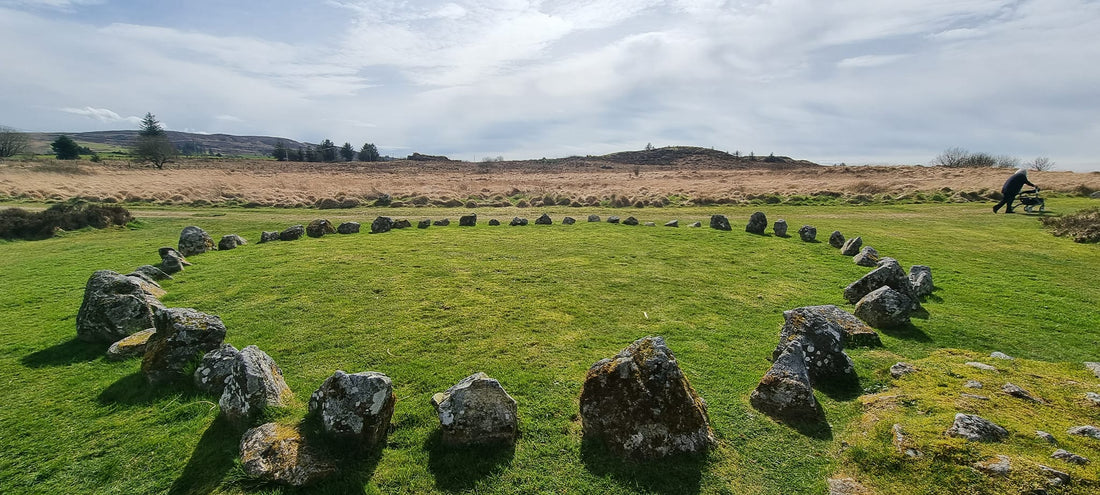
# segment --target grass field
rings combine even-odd
[[[844,207],[732,207],[625,210],[495,208],[481,213],[477,228],[457,228],[458,209],[358,209],[337,211],[209,208],[135,209],[137,228],[73,232],[45,241],[0,243],[0,493],[225,493],[281,491],[246,480],[235,458],[240,433],[218,418],[216,398],[197,395],[187,387],[150,390],[139,373],[139,360],[105,361],[104,347],[75,341],[75,319],[86,280],[97,268],[128,272],[138,265],[157,263],[157,247],[175,245],[181,228],[196,224],[215,236],[237,232],[251,243],[235,250],[192,256],[194,265],[164,284],[164,304],[219,315],[228,327],[227,341],[239,348],[253,343],[276,359],[298,401],[271,417],[292,424],[304,416],[309,394],[335,370],[384,372],[394,380],[398,399],[387,447],[349,474],[318,488],[333,493],[468,492],[487,493],[824,493],[825,479],[839,469],[840,433],[858,422],[861,410],[855,393],[819,394],[832,430],[800,432],[774,422],[748,406],[748,395],[768,366],[784,310],[804,305],[843,304],[842,288],[866,272],[827,244],[743,233],[748,216],[757,208],[791,226],[814,225],[822,242],[836,229],[902,262],[931,265],[938,290],[924,304],[930,316],[907,331],[882,333],[884,350],[851,349],[864,390],[878,391],[888,386],[882,370],[901,359],[922,359],[945,347],[1055,362],[1097,361],[1100,336],[1100,250],[1045,233],[1034,216],[992,214],[987,203]],[[646,335],[663,335],[695,388],[706,401],[719,446],[705,457],[648,464],[622,463],[582,441],[577,399],[587,367]],[[508,451],[451,451],[442,447],[429,397],[477,370],[496,378],[519,403],[521,439]],[[364,223],[364,233],[257,245],[260,231],[281,229],[316,218]],[[366,235],[370,221],[380,213],[409,219],[451,217],[452,226]],[[588,214],[635,216],[642,221],[703,221],[704,229],[629,226],[583,222]],[[488,218],[535,217],[545,210],[556,220],[553,226],[489,227]],[[1093,205],[1095,200],[1061,197],[1047,209],[1062,213]],[[704,228],[711,212],[730,216],[732,233]],[[576,226],[559,224],[565,214],[577,217]]]

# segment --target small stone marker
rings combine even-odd
[[[981,382],[974,380],[968,380],[963,386],[967,388],[976,389],[981,389],[983,388],[983,384]]]
[[[500,225],[500,221],[497,219],[490,219],[488,223],[489,226],[498,226]]]
[[[763,235],[768,224],[766,216],[763,212],[756,211],[752,214],[745,228],[745,232],[761,235]]]
[[[780,219],[773,223],[773,231],[776,236],[781,237],[787,237],[788,226],[786,221],[784,219]]]
[[[701,228],[701,222],[697,221],[689,225],[690,228]]]
[[[130,335],[112,344],[108,349],[106,355],[107,359],[114,361],[118,361],[133,357],[140,356],[144,354],[148,340],[155,332],[155,328],[150,328]]]
[[[425,229],[429,228],[432,224],[432,221],[429,219],[423,219],[418,222],[417,227],[419,229]]]
[[[528,219],[525,218],[515,217],[511,220],[510,225],[513,226],[524,226],[528,225]]]
[[[1009,435],[1006,429],[984,418],[974,415],[959,413],[955,417],[954,423],[946,432],[949,436],[960,437],[971,441],[986,442],[999,442]]]
[[[889,286],[883,286],[871,292],[857,302],[854,312],[856,316],[874,328],[894,328],[910,324],[911,300]]]
[[[916,372],[917,371],[915,367],[908,363],[903,362],[899,362],[890,367],[889,371],[891,376],[896,379],[900,378],[905,375]]]
[[[342,222],[337,228],[337,233],[342,234],[355,234],[360,232],[360,223],[356,222]]]
[[[464,227],[471,227],[476,226],[477,218],[477,214],[466,215],[460,216],[459,222],[459,226]]]
[[[267,407],[282,406],[292,394],[285,382],[280,369],[269,355],[252,345],[244,348],[235,357],[231,372],[225,383],[219,402],[219,406],[222,412],[232,423],[243,424]]]
[[[592,214],[588,216],[587,221],[590,222],[600,222],[601,220],[599,216],[594,214]]]
[[[402,229],[409,228],[413,225],[411,223],[408,219],[401,219],[393,222],[393,229]]]
[[[731,231],[732,229],[726,216],[718,214],[711,216],[710,221],[710,228],[726,231]]]
[[[990,365],[978,362],[966,362],[965,365],[986,371],[996,371],[996,368]]]
[[[808,225],[803,225],[798,231],[800,238],[803,242],[816,242],[817,231],[815,227]]]
[[[978,462],[974,464],[974,467],[979,470],[991,475],[1002,476],[1007,476],[1011,470],[1011,466],[1010,457],[1003,455],[997,455],[993,458]]]
[[[193,376],[193,382],[197,389],[220,398],[224,390],[226,379],[232,374],[239,352],[235,347],[224,342],[220,347],[206,353],[203,357]]]
[[[1090,461],[1088,458],[1074,453],[1069,452],[1063,449],[1057,449],[1050,457],[1074,464],[1081,465],[1087,465]]]
[[[1048,432],[1040,430],[1037,430],[1036,433],[1037,438],[1052,444],[1056,444],[1057,442],[1053,435]]]
[[[1011,383],[1005,383],[1002,387],[1002,392],[1008,395],[1018,398],[1026,400],[1031,402],[1042,403],[1043,401],[1033,396],[1028,392],[1020,387]]]
[[[829,240],[829,244],[833,247],[839,249],[843,247],[845,242],[845,239],[841,232],[837,231],[833,231],[830,236]]]
[[[280,233],[276,231],[262,231],[259,243],[265,243],[280,240]]]
[[[445,218],[444,219],[438,220],[431,223],[435,226],[447,226],[451,225],[449,219]]]
[[[862,241],[861,237],[857,236],[857,237],[849,239],[845,242],[841,248],[841,254],[845,256],[854,256],[859,253],[860,249],[862,245]]]
[[[266,424],[247,430],[242,437],[239,447],[241,466],[247,475],[253,478],[299,487],[311,485],[336,473],[337,469],[335,463],[323,456],[320,451],[310,446],[297,428],[273,423]]]
[[[636,226],[640,223],[639,222],[635,217],[631,216],[630,216],[623,220],[622,223],[624,225],[632,226]]]
[[[820,421],[824,419],[824,414],[813,394],[809,372],[806,365],[807,357],[803,352],[804,346],[800,341],[788,342],[750,396],[750,404],[756,409],[768,415],[782,420],[805,421]]]
[[[335,227],[326,219],[315,219],[308,224],[305,229],[306,235],[312,238],[318,238],[328,234],[336,233]]]
[[[336,439],[350,442],[362,449],[371,449],[383,445],[393,412],[396,398],[393,392],[392,380],[383,373],[369,371],[350,374],[338,370],[333,375],[326,379],[319,389],[312,394],[309,403],[309,413],[319,415],[324,433]]]
[[[773,359],[778,359],[790,344],[796,342],[801,345],[810,378],[814,383],[854,383],[857,379],[853,363],[843,349],[842,330],[818,309],[812,306],[783,311],[785,321],[779,336],[779,344],[773,352]]]
[[[291,241],[300,239],[305,233],[305,229],[304,226],[299,224],[299,225],[292,226],[282,231],[279,236],[280,240],[285,241]]]
[[[372,222],[371,227],[371,234],[383,233],[388,232],[393,229],[394,225],[393,219],[389,217],[379,216]]]
[[[1100,428],[1090,425],[1086,425],[1082,426],[1076,426],[1067,430],[1067,433],[1073,435],[1089,437],[1095,439],[1100,440]]]
[[[208,251],[216,250],[212,237],[204,230],[196,226],[189,226],[184,228],[181,232],[178,245],[179,252],[185,257],[204,253]]]
[[[567,225],[572,225],[576,223],[576,219],[572,217],[567,216],[563,218],[562,223],[562,224]]]
[[[620,217],[616,216],[609,216],[607,219],[607,223],[618,224],[620,221]]]
[[[550,225],[553,223],[549,215],[544,213],[533,222],[537,225]]]
[[[863,246],[859,253],[854,256],[853,259],[854,263],[859,266],[872,267],[877,267],[880,260],[879,252],[870,246]]]
[[[850,303],[856,303],[869,293],[883,286],[888,286],[911,300],[911,310],[918,310],[922,309],[907,276],[898,263],[891,258],[885,258],[880,262],[879,266],[856,281],[848,285],[844,290],[844,298]]]
[[[909,278],[915,293],[919,297],[924,297],[930,295],[934,289],[931,268],[924,265],[914,265],[910,267]]]
[[[141,368],[149,384],[156,385],[179,379],[185,376],[184,370],[196,359],[207,352],[221,346],[227,330],[218,316],[206,314],[190,308],[158,308],[154,314],[154,324],[156,331],[148,341]]]
[[[244,238],[236,234],[229,234],[222,237],[218,244],[218,250],[231,250],[241,245],[247,244]]]
[[[678,220],[673,220],[664,224],[665,227],[679,227],[679,225]]]
[[[442,429],[442,442],[447,445],[462,445],[511,444],[515,442],[517,431],[517,408],[515,400],[505,392],[497,380],[488,377],[485,373],[479,372],[465,378],[444,392],[433,395],[430,402],[436,410]]]

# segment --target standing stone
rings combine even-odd
[[[690,228],[701,228],[701,222],[697,221],[689,225]]]
[[[477,218],[477,214],[471,214],[469,215],[460,216],[459,222],[459,226],[466,227],[471,227],[476,226]]]
[[[924,297],[930,295],[934,289],[932,277],[931,268],[923,265],[913,265],[909,271],[909,279],[915,293],[919,297]]]
[[[130,335],[112,344],[108,349],[106,355],[107,359],[115,361],[123,360],[132,357],[143,355],[145,351],[148,340],[155,332],[155,328],[150,328]]]
[[[244,348],[237,355],[234,361],[231,374],[225,381],[223,392],[219,401],[219,406],[223,414],[233,423],[242,424],[267,407],[276,407],[284,405],[286,399],[292,395],[284,380],[280,369],[270,356],[253,345]]]
[[[587,221],[590,222],[600,222],[601,220],[599,216],[594,214],[590,214],[592,215],[589,215]]]
[[[360,232],[360,223],[356,222],[342,222],[337,228],[337,233],[342,234],[354,234]]]
[[[279,236],[280,240],[285,241],[291,241],[300,239],[305,233],[305,229],[304,226],[299,224],[289,227],[281,232]]]
[[[306,442],[300,431],[295,427],[272,423],[266,424],[247,430],[242,437],[239,448],[242,468],[248,476],[265,481],[274,482],[297,487],[309,486],[338,472],[336,464]]]
[[[852,383],[858,380],[851,359],[843,350],[842,331],[818,310],[813,307],[802,307],[784,311],[785,323],[780,332],[779,344],[773,352],[773,359],[778,359],[792,342],[800,342],[811,380],[816,383]]]
[[[500,225],[500,221],[497,219],[490,219],[488,223],[489,226],[498,226]]]
[[[167,280],[171,280],[174,278],[162,270],[152,265],[143,265],[136,268],[130,275],[139,275],[155,281]]]
[[[563,218],[562,223],[565,225],[572,225],[576,223],[576,220],[572,217],[567,216]]]
[[[856,303],[872,291],[884,286],[888,286],[908,297],[911,301],[913,310],[918,310],[920,305],[907,276],[896,261],[889,259],[885,262],[881,263],[878,267],[848,286],[844,290],[844,298],[850,303]]]
[[[805,306],[804,309],[815,311],[821,315],[840,332],[842,347],[847,348],[861,346],[882,346],[880,337],[871,327],[852,314],[834,305]]]
[[[305,229],[306,235],[313,238],[318,238],[328,234],[336,233],[335,227],[326,219],[315,219],[308,224]]]
[[[549,215],[544,213],[533,222],[537,225],[552,225],[552,220]]]
[[[766,216],[763,212],[756,211],[752,214],[745,228],[745,232],[761,235],[763,235],[768,224]]]
[[[841,232],[837,231],[833,231],[829,239],[829,244],[833,247],[839,249],[843,247],[845,243],[845,239]]]
[[[430,227],[432,223],[430,219],[423,219],[418,222],[417,227],[419,229],[426,229]]]
[[[778,237],[787,237],[788,226],[787,222],[783,219],[778,219],[773,225],[773,230],[774,234]]]
[[[110,270],[100,270],[93,273],[86,284],[83,299],[76,318],[77,339],[87,342],[113,343],[132,334],[154,326],[154,311],[158,308],[164,308],[163,304],[143,288],[141,283],[135,278],[127,277]]]
[[[528,219],[526,218],[515,217],[510,221],[510,226],[524,226],[528,225]]]
[[[647,337],[638,340],[612,358],[598,361],[587,372],[580,396],[580,413],[585,436],[604,442],[611,450],[629,457],[646,459],[661,458],[672,454],[702,452],[716,442],[709,425],[705,401],[697,395],[681,371],[675,358],[661,337]]]
[[[218,250],[229,250],[234,249],[239,246],[247,244],[246,240],[237,234],[229,234],[223,236],[219,242],[218,246]]]
[[[803,242],[816,242],[817,231],[815,227],[808,225],[803,225],[798,231],[800,238]]]
[[[183,267],[192,265],[184,259],[179,253],[178,251],[169,248],[169,251],[164,252],[161,263],[156,267],[167,274],[174,274],[180,272],[185,268]]]
[[[809,373],[806,364],[807,357],[803,354],[804,345],[799,341],[793,341],[788,343],[774,360],[771,368],[762,378],[750,396],[750,404],[756,409],[774,418],[791,421],[824,421],[824,414],[813,394]]]
[[[655,222],[645,222],[643,225],[643,226],[648,227],[654,227],[656,226]]]
[[[336,439],[350,442],[362,449],[372,449],[383,444],[393,412],[396,398],[394,394],[391,379],[384,374],[370,371],[350,374],[338,370],[323,382],[320,388],[312,394],[309,403],[309,413],[319,415],[324,433]]]
[[[679,226],[678,221],[679,220],[673,220],[664,224],[665,227],[677,227]]]
[[[947,435],[951,436],[964,438],[971,441],[988,442],[999,442],[1008,436],[1008,432],[1002,427],[984,418],[974,415],[958,413],[955,417],[953,424],[947,431]]]
[[[389,217],[379,216],[372,222],[371,227],[371,232],[372,234],[389,232],[393,227],[393,219]]]
[[[635,217],[631,216],[630,216],[623,220],[622,223],[624,225],[632,226],[636,226],[640,223],[639,222]]]
[[[620,217],[616,216],[609,216],[606,221],[607,223],[618,224],[620,221]]]
[[[154,318],[156,333],[149,339],[142,363],[141,370],[150,384],[155,385],[175,380],[185,376],[184,370],[199,356],[221,345],[225,337],[226,329],[220,318],[188,308],[159,308],[155,311]]]
[[[204,252],[216,250],[212,237],[204,230],[196,226],[188,226],[182,230],[179,238],[178,249],[183,257],[204,253]]]
[[[146,294],[158,299],[168,293],[157,283],[157,282],[142,274],[132,273],[133,274],[126,275],[126,277],[138,283]]]
[[[407,219],[401,219],[393,222],[393,229],[402,229],[412,227],[411,222]]]
[[[434,221],[433,224],[435,226],[447,226],[451,225],[449,219],[445,218],[437,221]]]
[[[232,373],[240,351],[230,344],[224,343],[219,347],[206,353],[193,375],[193,382],[197,389],[203,392],[220,398],[225,388],[225,381]]]
[[[849,239],[845,241],[841,248],[841,254],[845,256],[854,256],[859,253],[860,249],[862,245],[862,241],[861,237],[857,236],[857,237]]]
[[[265,243],[280,240],[280,233],[276,231],[262,231],[259,243]]]
[[[854,312],[856,316],[874,328],[893,328],[909,324],[912,305],[912,301],[904,295],[887,286],[883,286],[865,296],[857,302]]]
[[[430,402],[435,409],[440,420],[443,443],[447,445],[460,445],[513,444],[516,438],[517,428],[517,408],[516,401],[506,393],[497,380],[489,378],[485,373],[479,372],[465,378],[444,392],[434,394]]]
[[[859,253],[854,256],[853,260],[857,266],[873,267],[877,266],[880,259],[877,250],[870,246],[863,246]]]
[[[731,231],[732,229],[729,223],[728,218],[724,215],[719,214],[711,215],[709,226],[714,229],[726,231]]]

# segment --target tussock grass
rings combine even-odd
[[[1100,242],[1100,208],[1094,207],[1075,212],[1068,215],[1057,217],[1043,217],[1040,221],[1056,236],[1062,236],[1072,238],[1075,242],[1084,243],[1093,243]]]

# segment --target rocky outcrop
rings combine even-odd
[[[194,360],[221,345],[225,337],[226,329],[220,318],[188,308],[156,309],[154,316],[156,333],[149,339],[142,363],[141,370],[149,383],[155,385],[176,380],[185,376],[185,370]]]
[[[304,226],[299,224],[289,227],[281,232],[279,235],[279,239],[283,241],[291,241],[300,239],[305,233],[305,229]]]
[[[321,422],[323,431],[332,438],[351,444],[360,449],[371,449],[383,445],[393,412],[396,399],[390,378],[384,374],[370,371],[350,374],[338,370],[323,382],[319,389],[312,394],[309,403],[309,412],[318,416]]]
[[[984,418],[974,415],[959,413],[955,416],[953,424],[947,431],[946,435],[964,438],[971,441],[986,442],[999,442],[1008,436],[1008,432],[1002,427]]]
[[[371,234],[383,233],[388,232],[393,229],[394,223],[392,218],[383,216],[379,216],[372,222],[371,227]]]
[[[339,224],[336,230],[337,233],[342,234],[352,234],[359,233],[361,225],[357,222],[344,222]]]
[[[153,327],[130,335],[112,344],[108,349],[106,355],[107,359],[117,361],[143,355],[148,341],[155,331]]]
[[[854,313],[856,316],[874,328],[894,328],[910,324],[910,316],[912,309],[912,300],[890,287],[883,286],[868,294],[857,302]]]
[[[240,453],[241,466],[247,475],[260,480],[279,483],[296,487],[308,486],[337,473],[336,464],[307,442],[297,428],[273,423],[268,423],[246,431],[241,440],[239,449]]]
[[[678,453],[705,452],[715,441],[708,419],[705,402],[695,392],[683,375],[675,358],[661,337],[648,337],[638,340],[612,358],[598,361],[587,372],[580,396],[580,413],[585,436],[604,443],[611,450],[631,458],[654,459]]]
[[[328,234],[336,233],[336,228],[326,219],[315,219],[308,224],[305,228],[306,235],[312,238],[318,238]]]
[[[479,372],[464,379],[444,392],[434,394],[430,401],[438,415],[442,431],[442,442],[447,445],[462,445],[511,444],[515,442],[517,431],[517,403],[503,388],[497,380],[490,378],[484,373]]]
[[[859,253],[860,249],[862,245],[862,238],[858,236],[857,237],[849,239],[845,241],[841,248],[841,254],[845,256],[854,256]]]
[[[787,342],[773,362],[772,366],[762,378],[750,396],[750,404],[756,409],[774,418],[789,421],[822,421],[824,417],[823,411],[814,397],[808,369],[806,365],[807,357],[803,352],[804,346],[800,341]]]
[[[803,242],[816,242],[817,231],[815,227],[808,225],[803,225],[798,231],[800,238]]]
[[[246,240],[242,237],[236,234],[229,234],[223,236],[219,242],[218,246],[218,250],[229,250],[234,249],[239,246],[247,244]]]
[[[827,317],[816,307],[802,307],[784,311],[785,322],[780,332],[779,344],[773,352],[773,359],[777,360],[793,342],[801,345],[810,378],[814,383],[825,384],[834,384],[851,383],[857,380],[853,362],[843,350],[842,330]]]
[[[204,230],[196,226],[187,226],[181,232],[178,244],[178,250],[183,257],[191,256],[204,253],[210,251],[216,250],[212,237]]]
[[[845,239],[841,232],[837,231],[833,231],[829,238],[829,244],[833,247],[839,249],[843,247],[845,243]]]
[[[93,273],[86,284],[83,299],[76,318],[77,339],[88,342],[113,343],[127,336],[154,326],[154,310],[164,307],[156,297],[147,291],[137,277],[128,277],[109,270],[100,270]]]
[[[223,414],[233,423],[243,424],[267,407],[276,407],[284,405],[285,401],[292,395],[284,380],[280,369],[271,357],[253,345],[243,348],[235,357],[230,375],[225,381],[223,392],[219,401],[219,406]]]
[[[226,379],[233,373],[233,369],[239,354],[238,350],[232,345],[224,343],[219,347],[206,353],[193,374],[193,381],[196,388],[203,392],[217,397],[221,397],[225,384]]]

